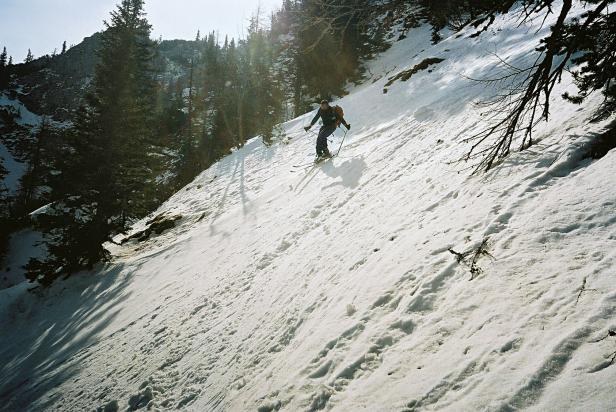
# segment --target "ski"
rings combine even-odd
[[[345,132],[340,145],[337,151],[329,157],[317,158],[312,162],[303,164],[293,165],[291,166],[295,169],[308,169],[307,175],[319,165],[326,162],[331,159],[335,158],[339,155],[347,135],[348,130]],[[291,170],[292,173],[296,170]]]
[[[336,154],[335,154],[328,157],[326,157],[315,159],[314,164],[315,166],[326,162],[336,157],[338,155]]]
[[[292,191],[297,191],[300,187],[304,187],[317,175],[316,171],[318,170],[319,166],[334,158],[336,155],[326,158],[318,159],[313,162],[312,165],[303,170],[305,171],[304,176],[300,180],[296,187]]]
[[[298,169],[302,169],[316,166],[336,157],[338,155],[332,155],[331,157],[316,159],[309,163],[294,165],[292,165],[293,168]]]

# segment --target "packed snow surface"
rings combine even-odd
[[[468,79],[487,77],[496,70],[494,52],[518,66],[530,61],[535,41],[550,30],[539,21],[518,27],[515,15],[499,18],[489,32],[470,40],[471,29],[432,46],[428,27],[416,29],[369,65],[373,77],[340,101],[352,126],[339,156],[313,169],[292,166],[310,162],[315,138],[302,130],[312,113],[283,125],[291,142],[266,148],[256,138],[203,173],[151,215],[182,216],[175,227],[142,243],[132,241],[114,249],[115,260],[95,273],[81,274],[44,291],[27,292],[25,283],[1,292],[0,407],[5,410],[90,410],[181,409],[195,411],[292,411],[537,410],[613,411],[616,401],[616,339],[608,334],[616,328],[616,233],[615,150],[597,161],[585,157],[588,144],[604,126],[586,121],[602,96],[594,96],[583,109],[560,100],[560,93],[573,88],[567,76],[553,93],[552,120],[537,129],[538,145],[516,154],[490,173],[471,177],[465,163],[455,163],[469,147],[461,141],[482,127],[482,117],[473,104],[495,92]],[[387,79],[433,56],[445,60],[386,88]],[[449,249],[459,253],[472,252],[461,263]],[[343,133],[338,131],[332,148],[337,149]]]

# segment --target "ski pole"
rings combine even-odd
[[[345,139],[348,132],[348,130],[346,131],[345,132],[341,142],[340,146],[336,154],[336,156],[338,156],[340,152],[343,145]]]

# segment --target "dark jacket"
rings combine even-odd
[[[312,120],[310,126],[312,127],[321,117],[323,124],[324,127],[335,125],[336,121],[340,121],[341,124],[348,125],[345,119],[339,116],[334,107],[330,106],[327,110],[323,110],[319,108],[318,112]]]

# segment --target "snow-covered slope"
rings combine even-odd
[[[0,327],[0,408],[7,410],[121,410],[142,408],[205,411],[283,410],[390,411],[433,410],[611,410],[616,404],[614,355],[616,338],[607,335],[616,327],[616,194],[613,189],[616,166],[616,151],[596,161],[584,158],[586,145],[602,127],[586,120],[599,95],[584,110],[554,98],[552,122],[539,126],[540,142],[486,175],[471,177],[463,164],[450,163],[465,154],[464,137],[481,126],[481,117],[471,103],[494,92],[465,78],[488,76],[495,62],[492,51],[520,65],[530,57],[534,40],[548,32],[537,23],[518,28],[514,16],[500,18],[491,31],[474,40],[466,39],[470,31],[431,47],[428,28],[416,29],[371,64],[372,79],[339,101],[353,126],[339,157],[310,171],[292,167],[311,160],[314,138],[302,131],[311,114],[284,124],[291,142],[266,148],[256,139],[211,168],[168,201],[154,214],[181,215],[176,227],[143,243],[129,243],[115,250],[115,261],[94,274],[83,274],[32,296],[24,284],[2,291]],[[430,57],[446,59],[406,81],[397,81],[383,92],[387,78]],[[480,254],[473,273],[450,252],[476,250],[487,238],[487,254]],[[572,86],[566,77],[554,97]]]
[[[0,136],[0,164],[6,169],[7,173],[4,179],[0,181],[0,188],[7,190],[9,195],[15,195],[18,189],[20,179],[26,171],[27,165],[15,158],[8,149],[3,141],[3,136]],[[34,127],[40,123],[41,118],[27,109],[25,105],[18,100],[10,98],[4,94],[0,93],[0,108],[10,113],[15,115],[17,124],[26,127]],[[0,120],[0,126],[2,125]]]
[[[41,117],[38,115],[31,112],[21,101],[17,99],[13,99],[9,97],[5,94],[0,94],[0,107],[7,109],[18,115],[16,121],[19,125],[26,126],[37,126],[41,121]]]

